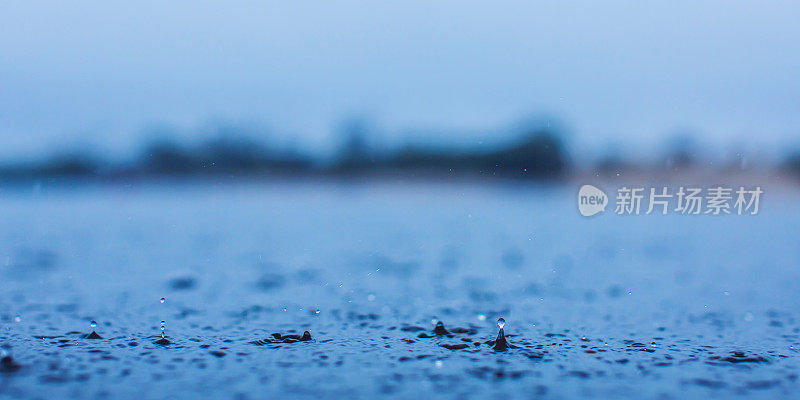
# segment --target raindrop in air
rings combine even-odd
[[[498,325],[500,329],[503,329],[505,325],[505,321],[504,318],[499,318],[497,322]]]
[[[166,300],[163,296],[160,300],[160,303],[163,304],[164,304]]]
[[[161,334],[161,338],[164,339],[165,337],[165,322],[166,321],[162,320],[160,326]]]
[[[97,322],[93,320],[92,320],[90,324],[91,327],[94,328],[97,326]]]

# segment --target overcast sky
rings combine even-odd
[[[336,142],[331,128],[348,116],[366,117],[384,132],[383,143],[424,140],[462,145],[494,139],[491,130],[528,117],[556,117],[570,130],[569,141],[578,152],[601,149],[609,142],[631,150],[651,150],[673,131],[694,130],[708,143],[721,149],[733,143],[773,146],[799,142],[800,119],[800,3],[791,1],[562,1],[543,3],[531,1],[311,1],[249,2],[227,1],[92,2],[72,1],[49,3],[3,0],[0,9],[0,156],[86,145],[118,152],[132,151],[158,125],[188,131],[221,121],[271,128],[278,138],[316,149],[327,150]]]

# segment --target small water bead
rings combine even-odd
[[[160,303],[163,304],[164,304],[166,300],[163,296],[160,300]]]
[[[16,315],[14,318],[14,321],[18,323],[19,322],[21,322],[21,318],[20,315]]]
[[[94,328],[97,326],[97,322],[93,320],[92,320],[90,324],[91,327]]]
[[[505,321],[504,318],[499,318],[497,322],[498,325],[500,329],[503,329],[505,325]]]

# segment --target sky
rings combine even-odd
[[[697,134],[700,142],[723,152],[735,148],[780,150],[800,143],[800,3],[789,1],[561,1],[555,2],[450,0],[386,2],[327,1],[210,1],[128,2],[106,1],[37,2],[5,0],[0,4],[0,158],[76,148],[90,148],[124,156],[138,150],[142,142],[166,130],[180,131],[181,139],[208,133],[208,126],[234,124],[282,142],[325,153],[340,143],[335,129],[346,119],[364,119],[380,133],[370,140],[385,146],[417,141],[448,146],[480,145],[508,139],[508,127],[525,120],[552,121],[564,129],[569,146],[579,154],[600,153],[615,146],[630,154],[653,153],[676,131]]]

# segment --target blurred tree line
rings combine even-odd
[[[622,177],[627,173],[647,174],[664,173],[674,174],[716,168],[726,174],[749,169],[749,161],[739,151],[732,160],[717,166],[701,157],[704,148],[695,141],[695,136],[683,131],[669,137],[651,162],[634,162],[619,154],[620,146],[610,146],[608,154],[590,165],[574,165],[560,132],[556,129],[529,124],[510,132],[504,131],[502,137],[516,138],[505,143],[466,148],[455,143],[448,146],[409,144],[394,147],[370,145],[370,140],[381,135],[361,120],[350,120],[339,129],[340,146],[332,157],[313,156],[296,148],[278,147],[266,140],[254,139],[264,133],[236,127],[217,128],[209,137],[195,141],[174,139],[177,135],[171,131],[158,131],[130,161],[108,160],[88,150],[57,153],[43,160],[0,164],[0,181],[17,181],[51,179],[143,179],[163,177],[205,177],[228,178],[290,177],[349,178],[366,176],[377,177],[492,177],[534,180],[558,180],[582,171],[598,178]],[[776,166],[777,171],[800,178],[800,151],[794,151],[782,159]]]
[[[328,177],[390,174],[395,175],[423,175],[435,177],[441,175],[484,175],[528,179],[557,179],[568,169],[565,147],[557,133],[546,130],[532,130],[507,146],[470,150],[424,146],[407,146],[392,150],[375,150],[366,144],[371,132],[362,125],[355,122],[342,131],[343,144],[331,161],[320,160],[298,150],[277,150],[251,137],[228,131],[199,143],[181,143],[163,135],[146,144],[134,161],[120,165],[112,163],[88,152],[75,152],[58,154],[39,162],[10,164],[0,167],[0,179],[17,180],[51,178],[127,178],[213,176],[241,176],[245,177],[318,175]]]

